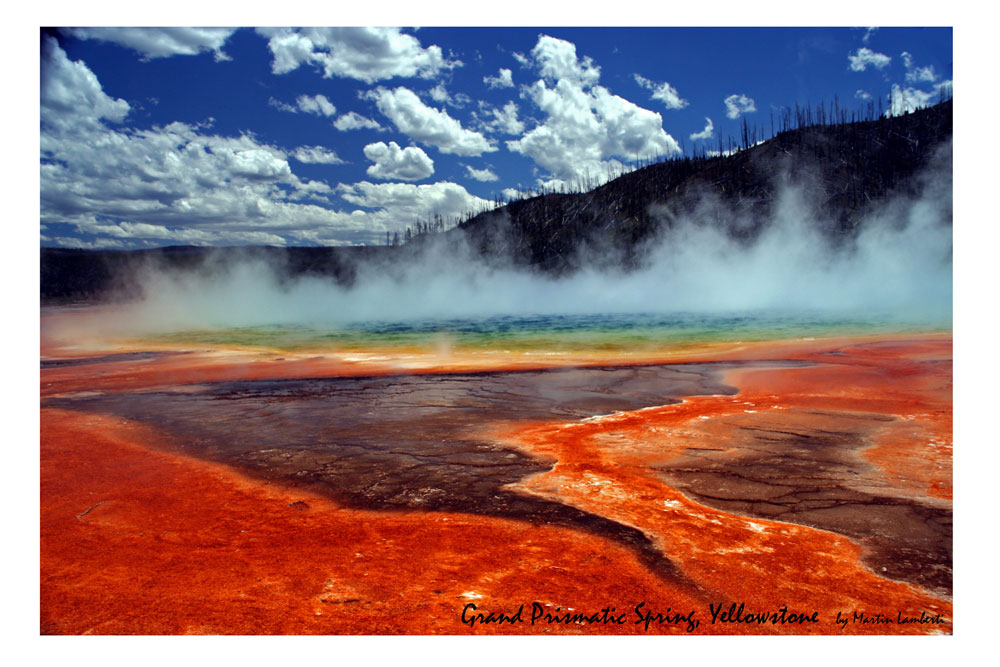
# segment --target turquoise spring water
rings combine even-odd
[[[639,350],[643,348],[737,341],[745,342],[795,338],[915,332],[950,331],[950,323],[909,322],[872,316],[846,317],[842,316],[765,313],[732,315],[693,313],[668,314],[503,316],[482,318],[429,319],[414,321],[373,321],[341,326],[278,325],[178,331],[146,338],[154,342],[222,346],[255,347],[290,350],[362,350],[374,347],[392,348],[435,347],[444,341],[455,350],[555,351],[566,352]]]

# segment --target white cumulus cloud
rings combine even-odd
[[[298,97],[294,106],[278,100],[272,97],[269,100],[269,105],[283,111],[294,113],[302,112],[316,115],[329,117],[336,113],[336,108],[324,95],[320,94],[312,96],[303,94]]]
[[[493,203],[473,195],[457,184],[445,181],[429,184],[385,183],[377,184],[364,181],[354,184],[338,186],[338,192],[343,199],[357,206],[374,209],[393,216],[396,221],[394,229],[438,214],[447,219],[462,217],[468,213],[481,211],[492,207]]]
[[[494,172],[489,169],[476,169],[468,165],[465,165],[469,177],[482,182],[490,182],[499,180],[499,177]]]
[[[335,152],[320,146],[303,146],[296,149],[292,156],[297,160],[304,163],[317,164],[345,164],[344,160],[337,156]]]
[[[63,33],[81,39],[91,39],[109,42],[133,49],[148,59],[163,58],[178,55],[194,55],[207,51],[213,51],[217,60],[229,60],[221,48],[237,28],[216,27],[205,28],[189,27],[87,27],[63,29]]]
[[[679,92],[667,82],[660,83],[658,84],[638,74],[633,74],[635,81],[641,86],[653,92],[651,98],[662,101],[668,109],[680,109],[688,106],[689,102],[679,97]]]
[[[589,56],[585,56],[582,60],[577,57],[576,46],[571,42],[544,35],[540,35],[539,39],[531,53],[535,63],[540,69],[540,73],[544,78],[556,81],[566,81],[588,87],[597,84],[600,77],[600,69]]]
[[[705,117],[706,125],[704,129],[700,132],[691,134],[689,138],[693,141],[698,140],[707,140],[714,137],[714,124],[710,117]]]
[[[279,110],[291,113],[298,113],[299,109],[297,107],[281,101],[271,96],[268,101],[269,105]]]
[[[848,54],[849,68],[853,71],[865,71],[869,66],[879,70],[883,69],[889,65],[892,58],[884,54],[878,53],[866,47],[861,47],[853,54]]]
[[[370,83],[395,77],[410,77],[433,78],[440,72],[461,65],[461,61],[445,59],[439,46],[422,47],[416,36],[403,33],[397,28],[331,27],[310,27],[306,28],[259,28],[258,32],[269,39],[268,45],[273,55],[272,70],[275,74],[283,74],[294,70],[304,64],[314,65],[322,69],[324,78],[336,77],[351,78]]]
[[[401,86],[394,89],[388,89],[381,87],[369,92],[365,97],[375,101],[381,113],[391,120],[399,131],[419,142],[434,146],[444,153],[468,156],[478,156],[483,153],[497,150],[480,133],[463,128],[460,122],[449,116],[447,112],[430,107],[423,103],[415,93],[407,88]]]
[[[367,175],[384,180],[419,180],[430,177],[434,172],[433,161],[421,148],[413,146],[402,148],[395,142],[379,142],[366,145],[363,152],[367,158],[375,163],[367,169]]]
[[[304,112],[328,117],[333,115],[337,112],[335,107],[323,94],[318,94],[313,96],[301,95],[297,98],[297,105],[300,110]]]
[[[460,92],[453,95],[448,91],[443,83],[439,83],[438,85],[428,91],[428,95],[437,103],[444,103],[452,107],[461,108],[471,102],[471,98],[467,95]]]
[[[619,173],[626,168],[616,157],[629,159],[671,155],[681,152],[678,143],[663,130],[661,114],[638,106],[598,85],[600,69],[589,57],[577,58],[575,44],[542,34],[531,54],[533,63],[543,78],[523,88],[522,96],[527,97],[546,115],[544,121],[516,140],[506,142],[509,150],[525,154],[553,175],[545,184],[577,186],[581,180],[606,180],[610,175]]]
[[[939,77],[935,72],[933,66],[921,67],[917,67],[913,58],[912,54],[904,51],[901,55],[903,59],[906,70],[905,78],[907,82],[914,83],[928,82],[933,84]]]
[[[450,101],[451,97],[443,83],[439,83],[438,85],[428,91],[428,93],[435,102],[444,103]]]
[[[500,68],[498,74],[495,76],[486,76],[483,80],[487,87],[492,89],[514,87],[514,84],[512,78],[512,70],[504,68]]]
[[[130,110],[130,106],[125,100],[112,98],[105,94],[96,76],[82,61],[71,62],[53,37],[46,37],[42,43],[41,78],[41,113],[50,133],[79,130],[85,126],[92,129],[101,126],[102,119],[121,124]]]
[[[727,110],[727,117],[731,119],[737,119],[741,114],[755,112],[757,111],[754,100],[743,94],[733,94],[724,99],[724,103]]]
[[[376,121],[361,115],[356,112],[352,111],[338,117],[332,124],[339,130],[344,131],[367,129],[382,130],[382,126]]]
[[[501,108],[493,107],[485,102],[480,102],[480,113],[473,113],[484,131],[514,135],[519,135],[524,132],[525,124],[518,117],[518,108],[516,102],[510,101]]]
[[[129,104],[106,95],[94,73],[83,63],[71,61],[53,38],[45,38],[41,63],[40,196],[40,224],[47,228],[46,236],[61,245],[134,247],[165,242],[219,244],[312,242],[330,244],[382,242],[385,231],[397,229],[413,209],[434,213],[431,207],[438,202],[449,211],[475,207],[479,201],[455,185],[437,187],[421,198],[423,209],[401,198],[406,208],[392,211],[393,198],[384,198],[384,206],[372,211],[340,211],[329,208],[330,186],[320,181],[302,179],[291,170],[290,158],[333,165],[336,154],[319,146],[301,147],[291,154],[248,135],[224,136],[211,133],[207,124],[172,123],[147,129],[127,127]],[[61,231],[68,224],[80,237]],[[303,203],[308,198],[325,204]]]

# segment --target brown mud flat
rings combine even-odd
[[[951,632],[951,339],[946,336],[915,336],[901,342],[884,339],[766,344],[688,355],[685,363],[482,372],[437,367],[403,374],[383,366],[300,359],[248,362],[238,355],[95,353],[44,359],[42,381],[42,633],[100,633],[686,633],[685,622],[638,624],[634,607],[671,614],[695,612],[695,634],[893,634]],[[817,613],[816,624],[713,623],[709,606],[740,604],[749,612]],[[595,614],[614,606],[627,623],[529,623],[533,601],[547,612]],[[523,623],[463,625],[462,610],[471,602],[482,612],[513,613],[524,603]],[[855,623],[854,611],[893,622]],[[945,622],[899,624],[924,615]]]

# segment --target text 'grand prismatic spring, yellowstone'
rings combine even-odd
[[[951,29],[105,28],[41,30],[40,632],[44,634],[601,635],[952,635],[952,108]],[[809,57],[782,60],[793,43]]]

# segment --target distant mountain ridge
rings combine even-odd
[[[153,263],[168,269],[197,269],[211,259],[257,258],[277,266],[284,277],[327,276],[342,284],[352,284],[361,262],[378,262],[390,266],[418,256],[428,243],[465,244],[485,263],[518,266],[553,275],[567,274],[592,261],[627,269],[640,266],[646,246],[677,221],[695,215],[721,227],[733,238],[752,240],[772,216],[784,178],[801,187],[823,208],[817,223],[831,240],[851,238],[863,216],[891,196],[919,196],[924,183],[918,176],[942,153],[950,170],[949,142],[953,128],[952,100],[905,115],[860,122],[808,126],[781,132],[772,138],[726,156],[688,158],[655,163],[624,175],[583,193],[551,193],[515,201],[472,217],[446,232],[416,235],[409,243],[396,247],[290,247],[210,248],[183,246],[130,251],[41,248],[41,296],[43,304],[139,297],[138,286],[130,282],[137,268]]]

